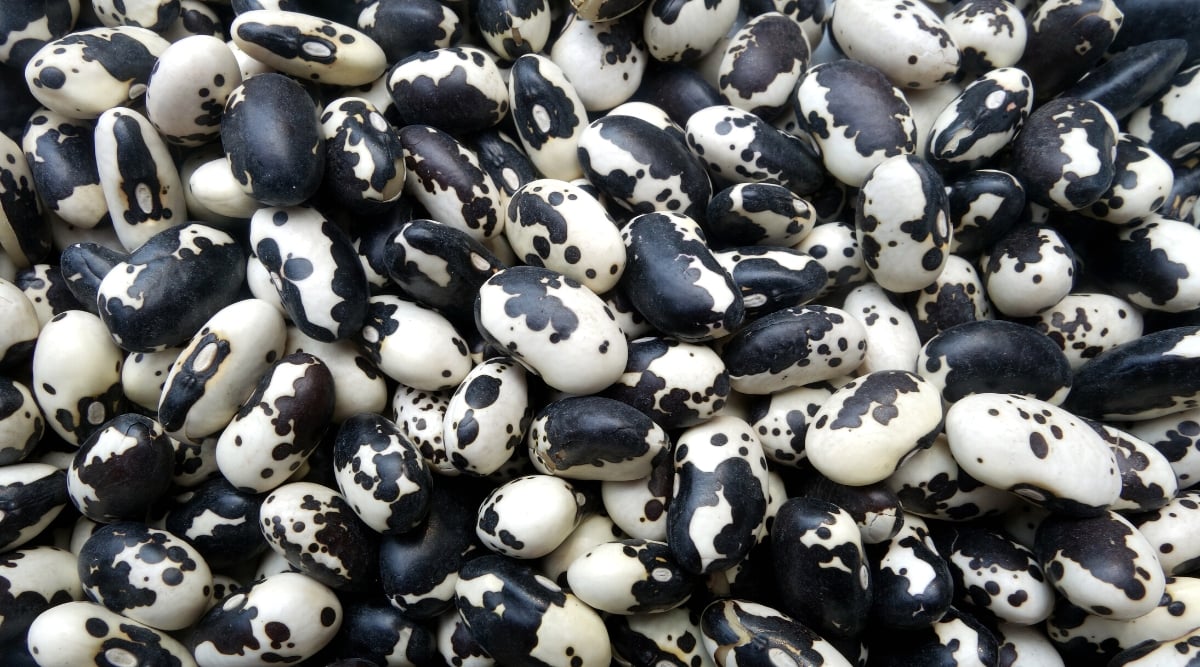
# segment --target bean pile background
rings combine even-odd
[[[1200,0],[464,0],[0,0],[0,664],[13,666],[436,665],[1164,666],[1200,664],[1200,657],[1200,314]]]

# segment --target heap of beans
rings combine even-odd
[[[1200,657],[1200,377],[1200,4],[1200,0],[571,0],[43,0],[0,2],[0,661],[4,666],[485,665],[1169,666],[1198,662]]]

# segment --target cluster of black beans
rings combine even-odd
[[[0,3],[0,664],[11,666],[542,666],[1168,666],[1200,663],[1200,288],[1200,0],[50,0]]]

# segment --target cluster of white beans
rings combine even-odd
[[[19,0],[0,4],[0,665],[54,667],[392,666],[1037,666],[1163,667],[1200,664],[1200,293],[1200,0]]]

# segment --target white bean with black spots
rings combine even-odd
[[[789,17],[777,12],[766,12],[753,17],[736,30],[724,49],[718,70],[717,86],[727,103],[766,118],[777,116],[789,106],[793,91],[807,66],[810,56],[809,43],[800,24]]]
[[[297,573],[282,572],[258,581],[242,592],[233,595],[207,613],[194,627],[188,638],[188,646],[200,665],[220,665],[254,663],[295,663],[311,657],[330,642],[342,624],[343,608],[334,592],[314,579]]]
[[[1193,65],[1182,70],[1171,80],[1170,87],[1142,106],[1128,118],[1128,128],[1130,133],[1146,142],[1150,148],[1166,159],[1174,161],[1185,160],[1200,150],[1200,134],[1197,130],[1200,119],[1196,115],[1196,101],[1200,96],[1200,66]]]
[[[864,282],[870,277],[862,252],[853,223],[835,221],[818,225],[797,244],[792,247],[807,254],[815,259],[825,268],[827,276],[825,289],[822,296],[839,288]]]
[[[1119,499],[1110,506],[1110,510],[1135,514],[1156,510],[1171,502],[1179,491],[1178,479],[1166,456],[1150,444],[1126,432],[1109,425],[1089,420],[1089,424],[1099,433],[1115,454],[1122,475],[1122,489]]]
[[[900,498],[906,511],[922,517],[952,521],[962,521],[1003,514],[1019,502],[1016,496],[978,481],[963,470],[954,458],[946,438],[942,435],[935,439],[930,447],[916,452],[885,482]]]
[[[4,324],[0,329],[0,367],[16,367],[22,362],[27,361],[36,350],[36,342],[39,338],[41,329],[50,324],[40,325],[38,315],[33,304],[19,287],[10,281],[0,278],[0,315]]]
[[[1138,531],[1153,547],[1160,565],[1167,576],[1188,575],[1194,573],[1200,565],[1200,490],[1193,489],[1181,493],[1162,506],[1151,512],[1137,516],[1134,521]]]
[[[25,78],[34,97],[46,107],[71,118],[92,119],[109,109],[137,100],[144,94],[153,67],[158,57],[169,47],[169,42],[150,30],[132,26],[98,27],[78,31],[47,43],[32,56],[25,68]]]
[[[101,185],[96,161],[94,124],[90,121],[77,119],[46,109],[40,109],[29,118],[21,142],[38,193],[45,207],[70,224],[90,228],[98,226],[110,213]]]
[[[19,462],[31,453],[40,441],[45,431],[45,422],[42,411],[30,389],[23,383],[7,378],[0,377],[0,466]]]
[[[85,311],[72,310],[55,317],[39,333],[32,363],[34,394],[52,429],[70,444],[78,445],[103,424],[117,415],[123,402],[120,384],[123,354],[113,341],[100,318]]]
[[[884,480],[916,450],[928,447],[942,428],[941,397],[935,385],[909,371],[874,371],[858,378],[834,392],[814,416],[806,437],[805,450],[809,462],[826,477],[841,484],[861,486]]]
[[[512,61],[528,53],[537,53],[543,50],[551,34],[552,18],[550,3],[546,0],[482,0],[473,8],[472,16],[488,46],[503,59]]]
[[[999,312],[1010,317],[1032,317],[1055,305],[1074,288],[1076,256],[1060,232],[1050,227],[1021,224],[1012,229],[995,243],[988,258],[982,262],[982,275],[988,298]]]
[[[592,112],[611,109],[630,99],[638,89],[650,58],[648,50],[641,34],[640,16],[633,15],[617,20],[598,22],[586,19],[578,10],[569,16],[551,47],[549,55],[572,83],[585,109]]]
[[[725,570],[742,560],[755,544],[767,510],[767,469],[761,446],[747,422],[735,417],[718,416],[700,425],[687,429],[677,437],[674,449],[675,473],[672,495],[667,508],[667,539],[680,565],[689,572],[704,574]]]
[[[40,326],[44,326],[55,316],[69,310],[78,309],[82,306],[70,291],[60,266],[45,264],[35,264],[35,265],[19,270],[12,281],[25,295],[34,308]]]
[[[1010,394],[980,393],[958,400],[946,413],[945,426],[950,448],[956,461],[971,477],[996,488],[1013,492],[1031,503],[1068,516],[1096,516],[1118,499],[1121,488],[1120,471],[1115,456],[1101,437],[1079,418],[1063,409],[1041,400]]]
[[[1039,526],[1034,549],[1051,583],[1071,603],[1098,616],[1117,619],[1133,619],[1151,612],[1160,602],[1165,588],[1165,575],[1150,541],[1120,514],[1110,511],[1095,517],[1075,518],[1051,515]]]
[[[1200,614],[1200,579],[1188,577],[1167,578],[1164,593],[1157,606],[1150,612],[1138,618],[1127,620],[1106,618],[1092,614],[1063,600],[1058,604],[1055,612],[1046,623],[1047,634],[1057,650],[1068,660],[1107,664],[1119,651],[1150,641],[1157,642],[1176,638],[1190,632],[1197,627],[1197,619]]]
[[[705,345],[682,342],[668,337],[648,336],[630,341],[628,362],[624,374],[602,394],[633,406],[667,429],[692,426],[707,420],[723,408],[730,393],[729,378],[724,363],[712,349]]]
[[[866,354],[859,371],[863,373],[888,370],[914,371],[917,367],[917,357],[921,348],[918,330],[913,318],[894,296],[875,283],[866,283],[855,288],[846,294],[842,308],[861,323],[865,332]]]
[[[127,399],[132,403],[150,410],[156,410],[169,371],[179,354],[181,348],[168,348],[162,351],[149,353],[133,352],[126,356],[122,369],[121,378],[122,389]]]
[[[530,52],[516,59],[508,74],[508,93],[512,117],[518,136],[530,159],[543,176],[568,181],[583,175],[577,148],[587,124],[587,112],[574,86],[560,67],[548,56]]]
[[[409,125],[399,129],[407,172],[405,190],[427,209],[432,218],[442,223],[462,229],[480,241],[484,241],[503,232],[504,218],[500,205],[501,193],[488,173],[482,169],[478,156],[446,132],[428,125]]]
[[[403,149],[396,131],[373,104],[361,97],[342,97],[329,102],[322,111],[321,120],[326,149],[326,172],[323,181],[337,201],[353,211],[367,213],[383,211],[395,204],[402,193],[406,175],[403,159]]]
[[[473,559],[463,566],[455,591],[455,603],[474,639],[500,664],[523,664],[571,665],[575,667],[607,667],[613,658],[606,626],[599,614],[575,597],[522,563],[494,555]]]
[[[694,219],[701,219],[713,192],[708,172],[689,150],[679,127],[672,122],[666,129],[652,120],[623,114],[610,114],[595,120],[584,129],[578,140],[578,153],[584,176],[601,192],[621,206],[637,215],[657,211],[680,213]]]
[[[961,51],[961,70],[970,73],[979,74],[990,70],[1014,66],[1023,53],[1027,37],[1026,20],[1015,3],[1006,0],[966,0],[943,18],[944,27]]]
[[[667,542],[634,539],[603,543],[574,560],[567,571],[566,575],[571,591],[592,608],[612,614],[659,613],[683,605],[691,596],[694,582],[691,574],[683,571],[675,561]]]
[[[948,169],[970,169],[982,167],[998,152],[1007,146],[1019,131],[1033,108],[1033,96],[1032,83],[1024,72],[1017,68],[1002,68],[990,71],[971,83],[938,115],[929,131],[927,155],[932,165]]]
[[[405,385],[424,390],[446,390],[457,386],[473,366],[467,345],[450,322],[437,312],[395,296],[383,294],[371,298],[362,327],[357,337],[369,357],[385,375]]]
[[[1150,215],[1122,228],[1115,239],[1106,244],[1109,251],[1097,257],[1095,274],[1108,284],[1113,294],[1147,310],[1180,313],[1200,308],[1200,266],[1195,266],[1196,249],[1200,249],[1200,230],[1188,223],[1156,215]]]
[[[442,441],[453,469],[467,474],[484,476],[496,472],[511,458],[522,443],[533,414],[530,401],[526,369],[513,360],[501,357],[492,357],[475,366],[454,390],[447,406],[443,426]]]
[[[300,352],[310,354],[322,361],[333,377],[334,395],[334,405],[331,420],[335,423],[341,423],[351,416],[360,412],[382,413],[388,404],[387,386],[383,375],[354,342],[349,340],[325,343],[306,336],[294,327],[288,327],[284,354],[289,355]]]
[[[715,180],[732,183],[772,183],[782,185],[797,195],[806,196],[813,194],[825,180],[818,154],[807,143],[795,136],[777,129],[754,113],[730,105],[713,105],[693,113],[686,122],[686,138],[689,149],[703,163]]]
[[[670,456],[656,462],[650,474],[642,479],[623,481],[601,481],[600,494],[605,510],[619,529],[631,537],[643,539],[665,541],[667,537],[667,510],[672,494],[674,478],[674,464]]]
[[[147,117],[168,143],[183,146],[199,146],[219,137],[221,120],[228,97],[242,81],[241,72],[236,59],[223,40],[209,36],[193,36],[176,42],[163,51],[151,72],[145,96]]]
[[[415,53],[397,62],[386,75],[386,86],[402,125],[427,124],[457,136],[490,128],[503,119],[510,110],[509,96],[501,70],[490,55],[482,49],[469,46],[453,46]]]
[[[168,532],[132,522],[108,524],[95,532],[83,543],[78,554],[78,572],[85,594],[108,609],[160,630],[178,630],[191,626],[205,613],[212,593],[212,574],[206,561],[189,543]]]
[[[267,369],[282,353],[286,337],[286,328],[282,315],[269,304],[258,299],[247,299],[225,307],[211,317],[178,356],[169,373],[158,404],[159,421],[171,437],[193,444],[218,433],[235,417],[238,407],[253,391],[255,384]]]
[[[1118,133],[1114,161],[1114,175],[1110,188],[1091,206],[1081,211],[1085,215],[1116,224],[1128,223],[1151,216],[1165,204],[1174,184],[1174,175],[1171,164],[1140,139],[1130,134]]]
[[[933,538],[939,552],[945,560],[953,577],[956,603],[967,609],[977,610],[981,615],[989,614],[1001,621],[1032,625],[1042,622],[1051,614],[1055,600],[1055,591],[1033,551],[1018,543],[1001,531],[978,526],[951,524],[933,531]]]
[[[75,554],[65,549],[51,546],[39,546],[11,551],[0,556],[0,641],[7,642],[24,638],[29,627],[38,615],[52,607],[84,599],[77,571]]]
[[[123,107],[104,111],[95,122],[96,159],[100,182],[117,235],[125,249],[131,252],[165,229],[183,224],[187,218],[183,186],[165,142],[146,117],[136,111]]]
[[[833,177],[850,186],[859,187],[874,167],[889,157],[915,153],[917,149],[916,125],[904,94],[889,81],[883,73],[869,65],[852,60],[840,60],[815,66],[809,69],[796,88],[794,103],[798,117],[815,141],[825,167]]]
[[[549,268],[579,282],[598,294],[610,291],[620,279],[626,263],[626,250],[616,223],[597,199],[581,189],[567,182],[551,179],[538,179],[522,186],[510,196],[506,211],[505,236],[516,254],[527,264]]]
[[[365,273],[347,235],[313,208],[262,208],[253,215],[250,225],[250,240],[255,256],[267,270],[285,311],[300,330],[308,336],[327,342],[346,339],[358,333],[366,316],[368,289]]]
[[[232,41],[248,55],[280,71],[301,79],[331,85],[354,86],[370,83],[383,74],[387,64],[385,53],[371,38],[354,28],[318,17],[297,12],[273,10],[255,10],[238,14],[230,28]]]
[[[700,0],[650,0],[645,5],[646,9],[643,22],[643,36],[651,54],[656,60],[667,62],[693,63],[714,49],[736,23],[739,3],[728,0],[718,0],[711,2]]]
[[[936,11],[924,3],[911,0],[851,0],[835,7],[830,25],[830,34],[847,56],[880,69],[898,86],[909,88],[934,88],[952,79],[959,69],[961,58],[959,48]]]
[[[532,559],[547,555],[564,541],[580,521],[585,498],[567,480],[547,475],[528,475],[512,480],[493,489],[479,506],[475,531],[480,541],[490,550],[513,558]]]
[[[21,145],[7,136],[0,134],[0,250],[4,251],[19,269],[41,262],[48,255],[52,239],[52,231],[42,218],[42,209],[29,163],[22,152]]]
[[[898,156],[883,161],[870,172],[859,191],[855,224],[865,263],[879,286],[895,293],[910,292],[924,288],[934,281],[945,267],[952,239],[947,200],[943,182],[936,170],[927,162],[916,156]]]
[[[30,626],[26,642],[30,653],[41,667],[70,667],[87,664],[108,665],[161,665],[165,667],[196,667],[197,663],[185,646],[167,634],[108,610],[101,605],[86,601],[74,601],[53,607],[40,614]]]
[[[334,589],[345,591],[362,591],[371,586],[377,569],[377,536],[357,516],[344,496],[331,488],[312,482],[298,481],[284,484],[276,488],[264,499],[259,511],[259,526],[272,550],[283,556],[288,563],[310,578]]]
[[[481,288],[476,301],[476,322],[484,338],[539,376],[555,389],[577,394],[593,393],[615,382],[624,371],[628,355],[628,344],[610,309],[590,290],[573,280],[548,269],[519,265],[494,274]]]
[[[392,417],[402,431],[416,446],[432,470],[443,476],[453,476],[461,473],[450,461],[444,438],[444,425],[447,408],[452,395],[451,391],[425,391],[402,385],[398,385],[391,397],[390,406]]]
[[[215,450],[217,465],[226,479],[241,491],[262,493],[278,486],[297,470],[319,444],[331,420],[334,404],[335,380],[322,360],[308,353],[297,353],[281,358],[261,375],[253,391],[239,406],[236,416],[220,433]]]
[[[339,489],[356,514],[367,526],[380,533],[403,533],[415,528],[423,522],[430,510],[433,479],[427,465],[416,448],[393,422],[379,415],[359,414],[343,423],[338,431],[333,450],[334,477]]]

